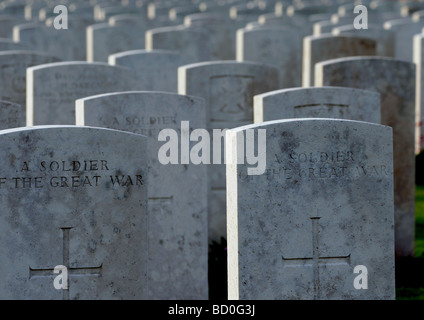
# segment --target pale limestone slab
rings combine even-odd
[[[108,64],[116,66],[121,66],[130,69],[135,80],[137,89],[149,91],[156,91],[177,92],[178,84],[178,67],[186,64],[181,55],[178,51],[158,50],[134,50],[126,51],[110,55],[108,59]]]
[[[144,45],[145,41],[144,36],[144,31],[137,24],[111,25],[108,23],[98,23],[93,25],[88,26],[86,30],[87,34],[87,61],[91,62],[96,61],[103,62],[107,62],[109,55],[114,53],[131,50],[140,49],[144,49]],[[135,29],[140,29],[140,32],[134,32]]]
[[[273,91],[254,96],[254,123],[283,119],[298,118],[331,118],[364,121],[381,124],[381,101],[379,92],[343,87],[312,87],[310,88],[293,88]]]
[[[388,30],[377,24],[368,24],[368,29],[357,29],[351,24],[339,26],[332,29],[332,34],[335,35],[351,34],[359,37],[372,39],[376,41],[376,55],[378,56],[395,57],[394,34],[392,30]]]
[[[109,129],[69,126],[37,126],[39,127],[1,130],[0,137],[2,167],[0,173],[2,213],[0,217],[0,256],[0,298],[5,299],[47,300],[66,299],[79,300],[148,299],[147,258],[148,243],[147,238],[147,138],[143,136]],[[55,288],[54,281],[59,274],[53,272],[53,268],[61,265],[67,267],[67,289]]]
[[[45,52],[41,52],[22,50],[11,50],[9,51],[4,51],[0,52],[0,100],[4,100],[17,103],[25,107],[26,103],[26,68],[42,64],[61,61],[60,59]]]
[[[0,130],[20,127],[24,127],[26,118],[25,115],[25,106],[16,103],[5,101],[0,100]]]
[[[68,29],[55,29],[53,23],[54,19],[50,18],[44,23],[38,22],[32,22],[14,26],[13,37],[14,40],[27,44],[31,50],[39,51],[43,51],[56,56],[64,61],[86,61],[86,27],[94,23],[92,19],[74,17],[68,16]]]
[[[415,119],[415,153],[418,154],[424,149],[424,95],[423,97],[424,89],[424,81],[423,60],[424,56],[423,45],[424,34],[416,34],[413,39],[413,61],[416,65],[416,96]]]
[[[161,21],[147,19],[140,14],[118,14],[110,17],[107,22],[93,24],[87,27],[87,61],[96,61],[107,62],[109,55],[120,52],[139,49],[145,49],[145,33],[147,30],[161,26]]]
[[[181,1],[180,3],[176,3],[174,7],[171,8],[168,12],[168,16],[169,20],[174,21],[178,21],[182,23],[184,22],[185,17],[191,14],[196,14],[201,12],[199,7],[199,3],[193,2],[195,3],[191,3],[181,4]]]
[[[0,38],[7,38],[12,39],[13,35],[13,29],[15,25],[20,24],[25,22],[25,19],[16,17],[17,16],[9,15],[1,15],[0,18]]]
[[[141,19],[147,20],[147,9],[145,5],[140,5],[140,6],[134,3],[132,3],[128,5],[116,5],[101,7],[100,8],[97,12],[98,15],[95,17],[100,21],[106,21],[111,17],[115,15],[124,14],[130,14],[139,15]]]
[[[416,68],[414,64],[407,61],[384,57],[350,57],[325,61],[317,64],[315,70],[315,86],[342,86],[376,91],[381,94],[381,124],[393,127],[394,163],[394,193],[395,215],[395,248],[397,257],[413,256],[415,239],[415,105],[416,83]]]
[[[233,300],[357,300],[395,299],[393,192],[393,159],[392,128],[385,126],[364,122],[336,119],[287,119],[240,127],[226,132],[227,163],[228,299]],[[263,175],[249,175],[246,154],[243,145],[250,129],[257,136],[260,130],[265,130],[266,141],[262,155],[266,154],[266,169]],[[355,288],[356,278],[360,272],[364,281],[364,269],[355,272],[355,266],[365,266],[367,274],[367,289]]]
[[[209,43],[208,33],[205,29],[197,28],[190,28],[182,25],[180,26],[164,27],[151,29],[146,31],[145,36],[146,41],[145,46],[145,50],[159,49],[177,51],[180,53],[187,63],[193,63],[212,60],[212,50],[210,42]]]
[[[314,78],[314,67],[317,62],[333,59],[352,56],[372,56],[376,54],[376,41],[372,39],[359,37],[350,35],[344,35],[334,36],[330,34],[324,34],[324,35],[304,37],[303,42],[302,79],[302,86],[305,87],[313,86]]]
[[[86,62],[71,61],[67,62],[45,64],[34,67],[27,68],[27,126],[59,124],[62,125],[71,124],[75,124],[75,100],[81,98],[102,93],[133,90],[134,86],[133,79],[130,70],[124,67],[112,66],[105,63],[97,62]]]
[[[303,37],[306,36],[311,35],[313,31],[312,24],[309,20],[307,16],[302,15],[298,16],[280,16],[272,13],[270,14],[264,14],[258,17],[259,24],[267,26],[284,26],[291,27],[297,29],[301,33]]]
[[[30,48],[29,46],[24,43],[13,41],[12,39],[4,38],[0,38],[0,51],[13,50],[29,50]]]
[[[414,21],[409,17],[406,18],[398,19],[386,21],[383,26],[385,30],[391,30],[394,35],[395,53],[394,58],[401,60],[405,60],[411,62],[413,61],[413,35],[421,33],[424,26],[424,20],[418,21]]]
[[[302,58],[301,60],[302,50],[302,34],[295,28],[280,26],[265,26],[267,25],[254,28],[245,28],[237,30],[236,55],[237,61],[251,61],[275,65],[279,70],[280,77],[279,82],[280,88],[284,88],[297,87],[301,86]]]
[[[149,183],[148,188],[148,206],[149,220],[148,224],[149,254],[148,278],[149,282],[149,299],[169,300],[173,299],[182,300],[191,299],[208,300],[208,253],[207,222],[207,165],[196,165],[192,163],[163,164],[158,160],[160,148],[165,144],[158,139],[160,131],[166,129],[172,129],[181,134],[182,121],[189,121],[190,133],[196,128],[206,128],[206,113],[204,100],[200,98],[161,92],[142,92],[138,91],[98,95],[76,100],[76,124],[116,129],[145,135],[149,137],[148,152]],[[182,153],[183,136],[180,142],[176,142]]]
[[[184,25],[190,28],[201,28],[207,30],[211,48],[211,60],[234,60],[236,55],[236,31],[240,28],[244,27],[245,22],[240,20],[232,19],[227,15],[223,15],[218,13],[206,13],[191,14],[184,17]]]
[[[253,97],[258,94],[278,89],[279,74],[276,67],[259,63],[251,62],[223,61],[213,61],[186,65],[178,68],[178,94],[197,96],[205,99],[207,116],[206,128],[213,137],[213,129],[220,130],[237,127],[241,125],[253,123]],[[213,138],[221,142],[220,147],[215,149],[211,146],[214,159],[208,167],[209,184],[208,189],[208,213],[209,239],[220,242],[221,237],[226,237],[226,219],[225,214],[226,210],[225,195],[225,162],[223,142],[225,136]],[[216,152],[221,149],[220,155]]]

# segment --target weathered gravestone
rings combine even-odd
[[[19,18],[15,16],[11,15],[0,15],[0,37],[3,38],[8,38],[12,39],[13,35],[13,29],[15,25],[20,24],[25,22],[24,18]]]
[[[45,2],[35,1],[31,2],[33,3],[29,3],[25,6],[24,11],[24,20],[29,21],[35,21],[37,20],[42,21],[46,19],[44,18],[48,18],[46,14],[43,18],[43,14],[39,14],[42,9],[46,9],[47,4]],[[47,10],[44,10],[44,13],[47,13]],[[52,7],[51,10],[53,10]]]
[[[228,283],[228,299],[291,299],[320,299],[324,300],[355,299],[395,299],[393,215],[393,168],[392,131],[390,127],[364,122],[335,119],[288,119],[241,127],[227,131],[226,143],[227,159],[227,183]],[[248,151],[257,140],[256,135],[265,137],[258,144],[258,153],[266,163],[265,173],[261,175],[249,175]]]
[[[413,39],[413,61],[416,65],[416,113],[415,117],[416,121],[415,126],[415,153],[417,154],[424,149],[424,88],[424,76],[423,61],[424,55],[423,44],[424,34],[416,34]]]
[[[165,50],[178,51],[188,63],[192,63],[211,60],[212,54],[211,55],[212,49],[208,37],[208,33],[205,29],[197,28],[191,28],[184,26],[175,26],[170,27],[164,27],[147,30],[145,34],[145,50],[160,49]]]
[[[258,17],[259,24],[267,26],[275,25],[286,26],[298,29],[298,30],[303,36],[307,36],[312,34],[312,24],[309,20],[308,15],[290,15],[292,16],[286,15],[282,16],[273,14],[265,14]]]
[[[266,121],[294,118],[332,118],[364,121],[376,123],[381,123],[380,98],[380,94],[376,92],[366,90],[342,87],[312,87],[308,88],[292,88],[273,91],[261,94],[254,97],[254,123],[260,123]]]
[[[14,102],[19,104],[25,107],[26,101],[26,68],[37,65],[59,61],[59,59],[53,56],[48,53],[22,50],[13,50],[9,51],[0,52],[0,100],[4,100]]]
[[[0,130],[12,128],[23,127],[25,126],[25,106],[16,103],[5,101],[0,100]]]
[[[267,13],[258,16],[257,21],[260,25],[265,26],[285,26],[299,29],[299,30],[304,36],[312,34],[312,26],[313,20],[310,18],[314,15],[291,15],[271,13]]]
[[[0,12],[1,14],[17,16],[15,17],[19,18],[23,18],[25,14],[25,3],[22,1],[18,1],[14,0],[16,1],[2,1],[0,4]]]
[[[334,36],[330,34],[326,34],[318,36],[308,36],[303,39],[303,55],[302,78],[302,86],[305,87],[313,86],[314,78],[314,69],[315,63],[331,59],[353,56],[372,56],[376,54],[376,41],[368,38],[362,38],[351,35],[346,35]]]
[[[100,21],[104,21],[108,20],[112,16],[122,14],[131,14],[140,16],[141,19],[147,19],[147,8],[144,4],[139,5],[135,3],[128,3],[125,5],[117,3],[113,5],[98,6],[95,11],[96,17],[95,15],[96,20]]]
[[[75,62],[71,61],[67,62],[46,64],[28,68],[27,71],[27,126],[57,124],[63,125],[68,124],[75,124],[75,100],[81,98],[97,94],[111,92],[132,90],[134,86],[130,70],[123,67],[111,66],[105,63],[97,62]]]
[[[414,17],[415,14],[421,14],[423,13],[424,5],[422,2],[408,2],[410,3],[405,3],[400,9],[402,16],[409,16]]]
[[[155,1],[153,2],[149,2],[147,5],[147,15],[149,19],[160,19],[165,18],[169,19],[169,10],[173,8],[175,5],[175,3],[171,1],[172,2],[165,1],[161,1],[157,2]]]
[[[135,80],[137,89],[149,91],[156,91],[177,92],[178,84],[178,67],[182,65],[186,64],[181,55],[178,51],[158,50],[136,50],[126,51],[110,55],[108,61],[109,65],[116,65],[128,68],[130,69]]]
[[[13,40],[28,44],[31,50],[44,51],[56,56],[62,60],[70,61],[77,60],[86,61],[86,27],[93,23],[92,19],[75,17],[68,16],[68,29],[56,29],[54,26],[54,19],[50,18],[44,23],[37,22],[18,25],[14,26]]]
[[[61,3],[50,2],[46,3],[42,6],[38,6],[38,2],[34,1],[25,8],[25,16],[27,20],[34,20],[45,21],[52,17],[57,18],[58,22],[64,16],[60,16],[59,13],[60,12],[64,13],[63,8],[56,6]],[[93,4],[88,1],[68,1],[67,4],[64,0],[61,4],[66,6],[67,10],[68,17],[72,17],[87,18],[94,19],[94,9]],[[34,17],[31,7],[35,7]],[[55,12],[55,7],[57,11],[60,8],[59,12]]]
[[[145,41],[144,36],[145,31],[136,24],[128,24],[111,26],[109,23],[98,23],[87,27],[87,61],[91,62],[94,61],[107,62],[108,56],[111,54],[124,51],[136,49],[144,49],[144,45]]]
[[[280,88],[296,87],[301,86],[301,82],[302,62],[301,58],[302,48],[302,35],[297,29],[288,27],[278,26],[262,26],[264,27],[238,29],[236,36],[237,38],[236,47],[236,57],[237,61],[252,61],[276,65],[279,70],[280,77],[279,82]]]
[[[372,39],[376,41],[376,55],[380,56],[395,57],[394,34],[392,30],[383,29],[383,27],[377,24],[368,24],[368,29],[356,29],[352,24],[336,27],[332,29],[332,34],[335,35],[351,34],[363,38],[368,38]]]
[[[393,127],[394,161],[394,193],[395,215],[395,244],[397,257],[411,256],[414,254],[415,205],[415,157],[414,148],[415,126],[415,65],[410,62],[384,57],[351,57],[325,61],[317,64],[315,70],[315,86],[341,86],[378,91],[381,95],[381,124]]]
[[[196,14],[201,12],[199,8],[199,3],[196,2],[184,4],[181,4],[181,0],[179,4],[176,3],[174,7],[170,8],[168,12],[168,16],[169,20],[174,21],[176,21],[180,23],[183,23],[186,15],[187,16],[192,14]]]
[[[0,38],[0,51],[11,50],[26,50],[30,49],[30,47],[24,43],[13,41],[12,39],[4,38]]]
[[[413,38],[415,34],[420,34],[424,26],[424,20],[417,21],[413,21],[410,17],[407,18],[392,20],[385,22],[383,26],[386,30],[391,30],[394,35],[395,53],[394,58],[401,60],[405,60],[411,62],[413,61]]]
[[[274,6],[269,2],[268,6],[266,1],[259,2],[251,1],[245,3],[241,2],[237,3],[230,7],[229,11],[229,15],[234,19],[244,17],[253,21],[259,16],[266,13],[274,12]]]
[[[0,297],[4,299],[147,299],[147,183],[147,137],[135,134],[106,129],[70,126],[41,126],[34,128],[23,128],[4,130],[0,132],[0,144],[2,152],[0,159],[2,166],[0,173],[2,213],[0,217],[0,256]],[[61,278],[57,279],[53,269],[59,265]]]
[[[187,27],[196,28],[202,28],[207,30],[211,49],[211,60],[234,60],[236,53],[236,30],[242,27],[246,24],[242,21],[232,19],[227,15],[216,13],[205,13],[191,14],[185,17],[184,23]]]
[[[76,124],[109,128],[140,133],[149,137],[148,151],[149,181],[148,187],[149,237],[149,299],[208,299],[207,259],[208,255],[207,228],[207,167],[178,160],[178,149],[185,153],[185,143],[188,142],[189,128],[203,128],[207,125],[204,99],[168,93],[150,92],[122,92],[88,97],[76,101]],[[163,163],[161,152],[165,147],[162,130],[174,130],[182,138],[167,144],[176,143],[177,151],[177,163]]]
[[[353,25],[354,19],[355,21],[354,17],[345,17],[347,18],[336,16],[338,15],[334,15],[328,20],[315,22],[313,25],[313,35],[316,36],[328,33],[331,33],[333,28],[344,25]]]
[[[224,137],[224,129],[237,127],[243,125],[253,123],[253,96],[269,91],[278,89],[278,81],[279,75],[276,67],[252,62],[218,61],[216,62],[206,62],[186,65],[178,68],[178,92],[181,94],[201,97],[205,99],[206,103],[207,121],[206,128],[213,137],[213,144],[211,144],[211,164],[208,168],[209,185],[208,189],[209,231],[209,240],[219,241],[221,237],[226,237],[225,222],[226,205],[225,200],[225,162],[223,141]]]
[[[141,15],[129,14],[119,14],[121,15],[111,16],[107,23],[98,23],[87,27],[87,61],[98,61],[107,62],[108,56],[112,54],[125,51],[145,48],[145,32],[150,29],[160,26],[160,21],[146,19],[148,18]]]
[[[325,21],[316,22],[314,25],[314,35],[317,35],[327,33],[331,33],[333,29],[338,27],[345,26],[351,26],[357,30],[367,30],[371,29],[376,26],[379,28],[383,28],[384,21],[397,18],[399,16],[393,13],[388,15],[384,15],[376,13],[369,12],[365,15],[363,10],[361,14],[361,10],[360,8],[358,14],[354,13],[352,9],[348,14],[343,15],[337,14],[333,14],[329,20]],[[364,29],[367,27],[369,29]],[[355,8],[357,5],[354,5]]]

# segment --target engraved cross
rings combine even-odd
[[[284,267],[313,267],[313,275],[314,297],[315,300],[320,298],[320,280],[319,269],[321,265],[350,265],[350,254],[345,256],[334,256],[324,257],[320,256],[319,245],[319,221],[320,217],[311,217],[312,227],[312,257],[300,258],[286,258],[282,255],[282,259],[284,262]]]
[[[62,265],[67,266],[69,276],[75,275],[80,276],[101,276],[102,264],[100,266],[82,267],[69,267],[70,263],[69,253],[70,243],[70,233],[71,227],[65,227],[61,229],[63,233],[63,239],[62,244],[63,248],[62,252]],[[37,277],[49,277],[53,276],[54,267],[50,268],[33,268],[29,267],[29,274],[30,278]],[[67,289],[62,289],[63,293],[63,300],[69,300],[69,285]]]

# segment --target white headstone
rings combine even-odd
[[[112,16],[122,14],[131,14],[140,16],[140,18],[145,19],[147,18],[147,10],[146,6],[140,5],[142,6],[139,6],[135,4],[131,4],[129,5],[115,5],[102,7],[101,6],[97,12],[96,19],[99,21],[106,21]]]
[[[24,23],[26,21],[25,20],[21,18],[17,18],[16,16],[10,15],[0,15],[0,38],[8,38],[12,39],[13,35],[13,29],[15,25]]]
[[[279,82],[280,88],[296,87],[301,86],[302,61],[301,57],[302,51],[302,35],[294,28],[280,26],[262,26],[264,27],[238,29],[237,33],[236,56],[237,61],[251,61],[275,65],[279,70],[280,77]]]
[[[175,7],[171,8],[168,12],[168,16],[169,20],[173,21],[177,21],[181,23],[183,23],[185,18],[185,16],[192,14],[196,14],[201,12],[199,7],[199,3],[195,2],[186,4],[179,5],[181,4],[176,4]]]
[[[0,51],[13,50],[29,50],[30,48],[31,47],[27,44],[20,42],[13,41],[12,39],[4,38],[0,38]]]
[[[424,57],[423,44],[424,34],[416,34],[413,39],[413,61],[416,65],[416,100],[415,131],[415,153],[418,154],[424,149],[424,89],[424,72],[423,67]]]
[[[395,290],[393,216],[393,164],[392,131],[390,127],[364,122],[335,119],[288,119],[241,127],[226,132],[227,165],[228,298],[244,300],[310,300],[395,299]],[[260,175],[249,175],[248,150],[252,143],[257,144],[259,155],[266,164],[265,174]],[[252,135],[265,136],[266,140],[251,139]]]
[[[187,27],[198,28],[202,28],[207,30],[211,48],[211,60],[234,60],[236,55],[236,33],[237,29],[244,27],[245,23],[243,21],[230,19],[229,15],[224,15],[216,13],[200,13],[198,14],[192,14],[185,17],[184,23]]]
[[[368,38],[372,39],[376,41],[376,55],[380,56],[393,57],[395,56],[394,37],[393,31],[384,29],[379,25],[374,25],[369,24],[367,29],[357,29],[352,25],[347,25],[336,27],[332,29],[332,34],[335,35],[351,34],[363,38]]]
[[[25,106],[16,103],[5,101],[0,100],[0,130],[12,128],[23,127],[25,126]]]
[[[147,299],[147,249],[147,152],[146,137],[126,132],[106,129],[70,126],[41,126],[32,128],[21,128],[0,131],[0,143],[1,149],[0,200],[2,204],[2,213],[0,217],[0,241],[2,245],[0,264],[0,298],[5,299],[69,299],[74,300]]]
[[[158,49],[167,50],[178,51],[187,62],[192,63],[211,60],[211,51],[212,49],[209,40],[207,31],[204,29],[196,29],[183,26],[177,26],[175,27],[168,27],[156,28],[146,31],[145,36],[146,41],[145,46],[146,50]]]
[[[313,87],[309,88],[293,88],[273,91],[261,94],[254,97],[254,123],[260,123],[266,121],[295,118],[331,118],[353,120],[381,123],[381,107],[380,94],[374,91],[342,87]]]
[[[136,83],[136,87],[140,90],[153,91],[177,92],[178,84],[177,78],[178,76],[178,67],[182,65],[186,64],[181,55],[178,51],[158,50],[134,50],[122,52],[110,55],[108,61],[109,65],[122,66],[131,70]]]
[[[302,79],[302,86],[307,87],[312,86],[314,81],[314,67],[317,62],[343,57],[358,56],[372,56],[376,54],[376,41],[368,38],[363,38],[350,35],[346,35],[334,36],[330,34],[323,34],[325,35],[313,36],[308,36],[303,39],[303,56]]]
[[[160,92],[142,92],[138,91],[107,94],[84,98],[76,101],[77,125],[84,125],[109,128],[143,134],[149,137],[148,149],[149,181],[148,187],[149,237],[149,299],[167,300],[172,299],[184,300],[189,299],[208,299],[208,278],[207,199],[207,169],[205,165],[196,165],[192,163],[162,164],[160,158],[164,143],[159,137],[161,130],[173,130],[181,135],[181,142],[176,141],[177,146],[183,153],[183,134],[181,130],[185,125],[184,120],[191,129],[206,128],[206,114],[204,100],[200,98]]]
[[[56,29],[54,25],[54,19],[50,18],[44,23],[28,23],[15,26],[14,29],[13,40],[25,43],[29,45],[32,50],[43,51],[56,56],[64,61],[79,60],[83,61],[86,60],[86,27],[93,23],[92,19],[73,17],[69,16],[67,29]]]
[[[395,58],[401,60],[405,60],[411,62],[413,61],[413,35],[421,33],[424,26],[424,20],[418,21],[414,21],[409,17],[407,18],[386,21],[384,24],[384,29],[393,31],[394,36],[395,50]]]
[[[109,23],[96,23],[98,24],[91,25],[87,27],[87,61],[91,62],[96,61],[103,62],[107,62],[109,54],[136,49],[144,49],[144,42],[145,44],[144,34],[145,30],[141,29],[138,24],[127,24],[111,26]]]
[[[26,103],[26,69],[29,67],[47,63],[60,61],[59,59],[47,53],[41,52],[18,50],[13,50],[9,51],[4,51],[0,52],[0,100],[4,100],[17,103],[25,107]]]
[[[395,247],[397,257],[414,256],[415,230],[415,142],[415,110],[416,68],[413,63],[386,57],[349,57],[325,61],[317,64],[315,70],[315,86],[342,86],[376,91],[381,94],[381,124],[393,127],[394,163],[394,197],[395,219]]]
[[[301,16],[280,16],[273,14],[265,14],[258,17],[258,21],[261,25],[268,26],[285,26],[297,29],[303,36],[307,36],[312,34],[312,24],[309,20],[307,16],[299,15]]]
[[[213,160],[208,167],[209,187],[208,193],[209,227],[209,239],[219,241],[221,237],[226,237],[225,198],[225,161],[223,143],[224,135],[213,134],[213,129],[219,129],[217,133],[223,133],[223,129],[233,128],[253,122],[253,97],[258,94],[278,89],[278,81],[279,75],[276,67],[252,62],[218,61],[214,62],[206,62],[187,65],[180,67],[178,71],[178,90],[179,94],[196,96],[204,98],[206,102],[207,118],[207,128],[211,136],[213,135],[216,146],[211,145]]]
[[[130,70],[123,67],[111,66],[107,64],[99,62],[85,62],[69,61],[71,62],[54,63],[46,64],[33,67],[27,69],[27,126],[59,124],[62,125],[71,124],[75,124],[75,100],[81,98],[102,93],[133,90],[134,85]]]

